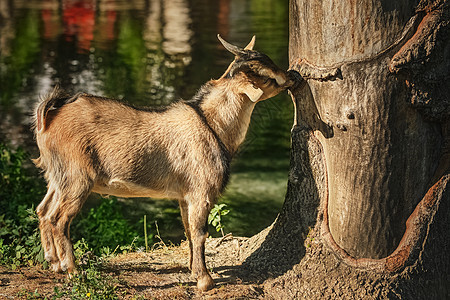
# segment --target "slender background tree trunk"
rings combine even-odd
[[[290,91],[297,110],[292,135],[291,171],[285,205],[274,225],[248,242],[244,265],[248,270],[261,270],[260,279],[266,280],[266,293],[276,297],[332,298],[336,296],[387,298],[410,297],[428,299],[450,298],[450,233],[449,214],[450,190],[449,183],[450,150],[450,8],[449,1],[390,1],[374,0],[354,1],[290,0],[290,68],[299,77],[298,85]]]

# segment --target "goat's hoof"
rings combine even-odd
[[[62,273],[63,271],[62,269],[59,261],[55,262],[53,262],[51,266],[52,271],[56,273]]]
[[[77,276],[79,272],[78,271],[76,268],[72,268],[74,269],[68,270],[68,278],[71,279]]]
[[[75,277],[78,273],[78,271],[74,264],[70,264],[67,268],[67,272],[69,275],[71,277],[75,275]]]
[[[211,289],[216,285],[210,275],[206,275],[198,279],[197,284],[197,288],[201,291],[203,292]]]

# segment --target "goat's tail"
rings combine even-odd
[[[35,130],[36,134],[45,130],[46,124],[46,119],[48,111],[53,108],[54,109],[58,108],[65,104],[69,98],[69,97],[58,85],[54,87],[52,92],[43,97],[38,105],[35,110],[34,117],[34,122]]]
[[[39,148],[39,136],[43,133],[46,128],[46,121],[47,115],[49,110],[58,108],[62,106],[67,101],[68,96],[58,85],[54,87],[53,91],[42,97],[41,96],[41,100],[36,107],[33,118],[33,124],[34,130],[38,144]],[[39,158],[32,160],[36,166],[45,170],[46,168],[46,164],[41,154]]]

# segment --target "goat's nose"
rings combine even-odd
[[[286,87],[290,89],[294,88],[304,81],[304,79],[297,71],[293,70],[288,70],[287,72],[288,82],[286,85]]]

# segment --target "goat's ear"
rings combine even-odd
[[[247,95],[252,102],[256,102],[260,99],[263,94],[263,91],[259,88],[255,86],[252,84],[246,84],[245,86],[244,84],[243,90],[242,92]]]
[[[249,43],[244,49],[245,50],[253,50],[253,48],[255,44],[255,37],[256,39],[255,35],[254,35]]]

